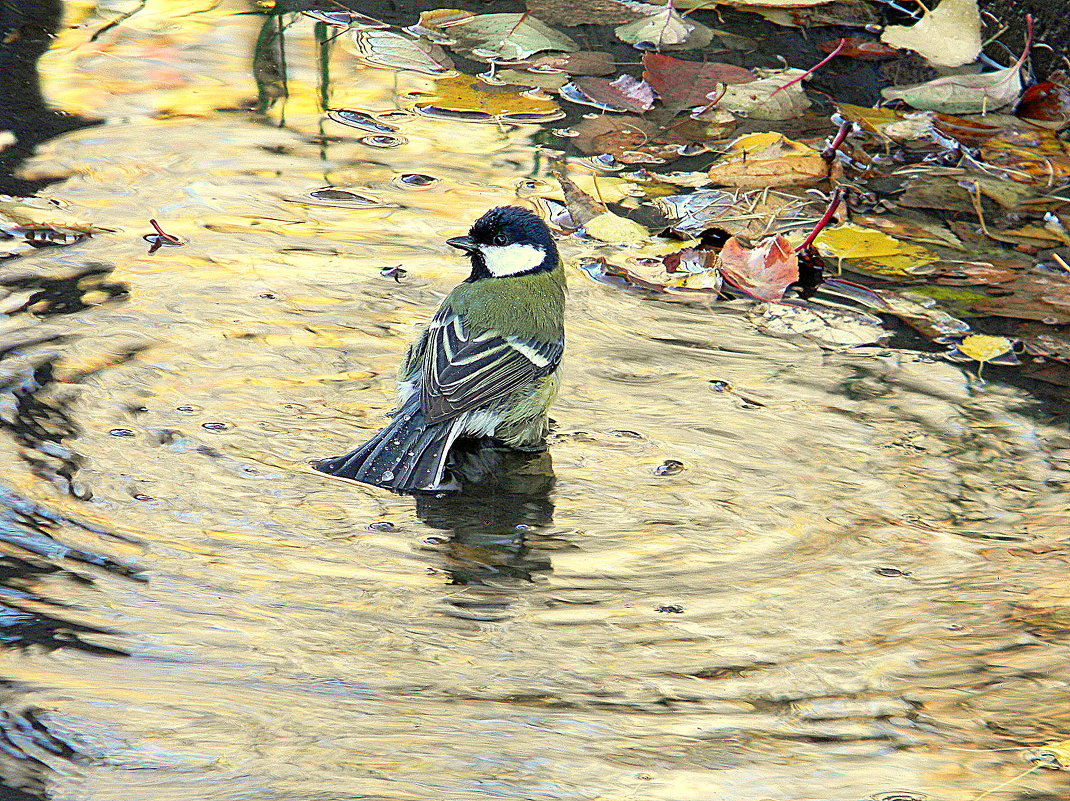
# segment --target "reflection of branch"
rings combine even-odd
[[[91,42],[95,41],[106,32],[115,27],[121,24],[131,17],[145,8],[148,0],[140,0],[139,5],[135,8],[128,12],[121,14],[110,22],[104,25],[91,36],[89,40]]]

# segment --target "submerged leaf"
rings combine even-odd
[[[852,260],[853,265],[866,272],[887,275],[898,275],[909,274],[940,259],[937,254],[923,247],[903,242],[881,232],[848,223],[823,230],[815,239],[814,244],[823,255]]]
[[[607,79],[594,77],[582,77],[563,87],[560,94],[571,101],[610,111],[625,111],[642,112],[651,108],[654,103],[654,91],[646,81],[639,80],[628,74],[624,74],[612,81]]]
[[[644,78],[655,90],[666,107],[677,110],[694,106],[705,106],[708,102],[707,95],[718,92],[722,84],[746,84],[757,80],[757,75],[749,69],[727,64],[687,61],[663,54],[646,52],[642,56]]]
[[[453,68],[453,62],[443,49],[437,45],[421,39],[413,39],[403,35],[389,31],[377,30],[357,30],[352,34],[359,58],[367,65],[392,69],[413,71],[421,74],[434,76],[446,74]]]
[[[757,70],[760,79],[749,83],[726,86],[716,105],[725,110],[764,120],[785,120],[800,116],[811,105],[803,90],[800,78],[806,75],[806,71],[795,69],[778,70]]]
[[[654,12],[639,20],[617,27],[614,32],[620,40],[633,45],[651,45],[658,49],[696,49],[704,47],[712,41],[713,31],[705,26],[684,17],[674,9],[672,3],[668,3],[662,8],[657,8]]]
[[[476,15],[450,26],[449,35],[456,43],[455,48],[481,61],[501,60],[512,61],[522,60],[542,51],[559,51],[568,52],[580,50],[578,44],[568,36],[550,27],[530,14],[510,13]]]
[[[471,119],[485,118],[494,119],[515,115],[537,115],[549,120],[563,116],[555,102],[549,99],[533,97],[525,92],[526,87],[497,86],[488,85],[473,76],[459,75],[437,81],[431,94],[424,96],[415,103],[415,109],[425,112],[441,111],[475,115]]]
[[[606,211],[589,220],[584,226],[584,231],[590,236],[605,242],[616,243],[628,243],[640,241],[649,237],[649,232],[641,225],[631,220]]]

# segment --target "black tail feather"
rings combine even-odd
[[[460,420],[455,420],[432,424],[425,423],[417,398],[412,398],[397,413],[391,423],[358,448],[341,456],[324,459],[315,464],[315,469],[325,473],[400,492],[453,490],[458,488],[457,482],[447,475],[446,466],[450,448],[458,435]]]

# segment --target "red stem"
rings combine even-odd
[[[836,48],[825,58],[811,68],[795,79],[779,87],[769,95],[771,97],[786,88],[805,79],[840,53],[847,43],[845,38],[841,38]]]
[[[814,228],[803,243],[796,248],[796,252],[800,252],[812,246],[815,239],[831,220],[841,202],[844,192],[843,188],[837,188],[828,207],[822,217],[817,223]]]
[[[150,219],[149,222],[161,238],[173,244],[181,244],[181,240],[177,237],[169,234],[162,230],[162,229],[155,219]]]

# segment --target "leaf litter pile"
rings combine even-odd
[[[979,11],[976,0],[941,0],[929,9],[912,0],[670,0],[666,4],[621,0],[528,0],[505,13],[446,8],[377,19],[332,0],[321,0],[319,10],[276,12],[280,26],[312,21],[323,50],[343,46],[366,66],[417,74],[426,88],[399,96],[399,111],[383,114],[325,104],[325,117],[361,132],[361,141],[380,148],[404,144],[395,122],[410,114],[501,125],[538,125],[539,173],[518,190],[568,240],[566,250],[593,280],[660,300],[740,309],[770,335],[807,338],[833,349],[881,344],[902,320],[953,360],[1014,365],[1021,374],[1064,387],[1070,384],[1070,80],[1064,72],[1036,76],[1029,59],[1035,45],[1033,19],[1018,20],[1024,33],[1013,42],[1004,25]],[[35,247],[64,244],[95,232],[66,223],[44,224],[24,209],[0,207],[0,257]],[[330,186],[308,201],[342,206],[372,201]]]

